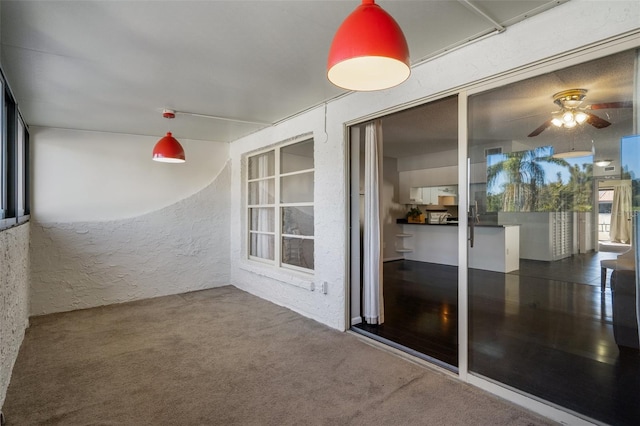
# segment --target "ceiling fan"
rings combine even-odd
[[[559,111],[552,112],[552,117],[545,122],[528,135],[528,137],[534,137],[538,135],[553,124],[558,127],[572,128],[582,124],[587,123],[598,129],[604,128],[610,126],[610,122],[590,112],[592,110],[622,108],[628,108],[632,107],[632,101],[613,102],[594,104],[582,107],[580,106],[586,96],[587,89],[570,89],[553,94],[553,102],[561,108]]]

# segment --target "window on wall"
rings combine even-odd
[[[1,73],[0,74],[0,100],[2,107],[2,112],[0,119],[0,229],[17,224],[27,219],[29,212],[29,139],[28,129],[18,111],[17,106]]]
[[[2,105],[2,111],[0,115],[0,220],[5,219],[7,207],[7,152],[6,123],[7,108],[4,97],[5,89],[4,81],[0,75],[0,105]]]
[[[314,143],[312,139],[285,145],[248,157],[247,183],[248,255],[250,259],[269,263],[287,268],[307,271],[314,270]]]
[[[16,183],[17,187],[17,216],[19,217],[30,214],[29,213],[28,173],[29,169],[27,160],[28,158],[29,144],[27,128],[21,117],[18,117],[16,157],[17,161],[16,168],[17,179]]]

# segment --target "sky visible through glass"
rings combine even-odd
[[[562,184],[568,184],[570,177],[570,168],[548,163],[540,160],[539,164],[544,169],[545,185],[558,181],[558,173],[560,173]],[[487,187],[487,195],[496,195],[503,192],[505,183],[508,181],[508,175],[503,173],[497,176],[494,182]],[[593,155],[583,156],[584,157],[566,158],[565,160],[571,168],[576,164],[582,169],[582,164],[593,164]],[[493,154],[487,156],[487,169],[492,166],[506,160],[508,157],[509,153]],[[553,155],[554,151],[552,146],[540,147],[540,158]]]

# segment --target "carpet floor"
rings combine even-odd
[[[20,425],[404,425],[548,425],[553,423],[438,371],[421,366],[368,344],[352,334],[339,332],[233,287],[227,287],[33,318],[18,357],[3,409],[9,426]]]

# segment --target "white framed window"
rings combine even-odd
[[[7,137],[6,132],[7,124],[7,108],[4,97],[5,89],[5,82],[0,74],[0,105],[2,109],[0,113],[0,220],[6,218],[7,208],[7,182],[8,178],[7,149]]]
[[[26,189],[27,175],[26,177],[27,167],[27,136],[26,127],[22,117],[18,116],[16,151],[17,160],[16,165],[17,200],[16,213],[18,217],[24,216],[27,210]]]
[[[249,259],[271,264],[280,267],[309,272],[314,270],[314,142],[312,138],[287,144],[249,156],[247,163],[246,189],[247,199],[247,255]]]
[[[19,224],[28,220],[30,206],[29,199],[29,130],[21,114],[0,68],[0,104],[1,108],[0,115],[0,230]]]

